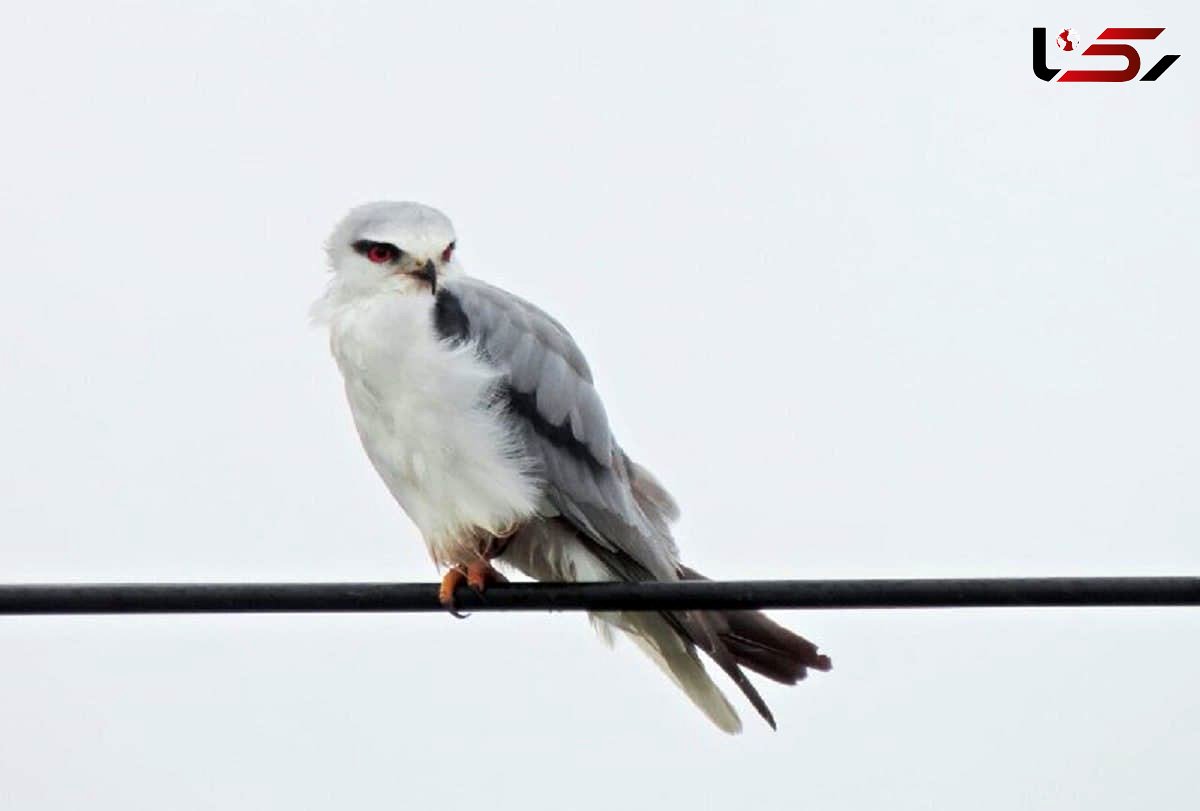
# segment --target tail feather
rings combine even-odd
[[[675,612],[666,614],[667,620],[686,640],[702,650],[731,678],[764,719],[775,729],[773,716],[760,694],[741,669],[746,668],[777,682],[793,684],[806,677],[808,668],[826,671],[832,668],[830,658],[819,654],[815,645],[774,622],[760,612],[741,611]],[[649,471],[625,457],[629,471],[631,490],[642,512],[653,525],[669,536],[669,525],[679,516],[679,509],[673,498]],[[684,580],[701,580],[708,579],[691,569],[680,565],[678,574]]]
[[[769,725],[775,728],[774,716],[742,668],[787,685],[805,678],[808,669],[829,670],[832,664],[812,643],[780,626],[758,611],[597,612],[591,615],[603,638],[610,641],[613,627],[627,634],[717,727],[728,733],[741,732],[742,725],[734,708],[709,675],[697,650],[703,651],[732,680]],[[529,522],[510,539],[500,560],[538,580],[586,582],[613,580],[634,582],[655,579],[627,555],[593,542],[563,518]],[[643,469],[635,469],[636,493],[640,506],[652,514],[653,522],[665,527],[677,509],[664,489]],[[693,570],[680,566],[676,575],[685,580],[707,579]]]
[[[742,668],[747,669],[780,683],[794,684],[805,678],[809,669],[828,671],[833,666],[829,657],[819,653],[817,646],[773,621],[760,611],[737,610],[733,611],[686,611],[657,613],[629,612],[596,614],[595,618],[624,630],[716,726],[731,734],[741,732],[741,723],[734,709],[706,671],[697,651],[701,650],[732,680],[763,719],[775,730],[776,724],[772,712]],[[693,570],[681,566],[679,575],[684,579],[706,579]]]
[[[623,630],[717,727],[729,734],[741,733],[742,724],[735,710],[726,697],[709,676],[693,645],[675,629],[665,616],[659,614],[629,613],[597,615],[597,619],[611,623]]]
[[[712,621],[720,616],[714,612],[693,612],[675,612],[670,615],[676,623],[680,633],[691,643],[705,652],[734,682],[767,723],[774,729],[776,725],[772,713],[762,697],[741,669],[736,658],[721,638],[718,630]]]
[[[819,653],[816,645],[777,624],[760,612],[748,611],[729,611],[721,614],[726,630],[719,631],[718,635],[737,659],[739,664],[779,683],[793,684],[805,678],[809,668],[826,672],[832,668],[830,657]]]
[[[744,610],[726,611],[689,612],[697,618],[682,623],[685,632],[693,642],[707,653],[735,682],[767,723],[775,728],[773,715],[753,685],[740,669],[744,667],[780,683],[793,684],[805,678],[809,668],[828,672],[833,667],[830,658],[819,653],[816,645],[776,623],[761,612]],[[680,566],[680,576],[687,581],[708,579],[691,569]]]

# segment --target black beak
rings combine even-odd
[[[416,278],[424,280],[430,284],[432,293],[436,296],[437,292],[437,274],[435,266],[432,260],[427,260],[423,266],[412,274]]]

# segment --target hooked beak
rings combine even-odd
[[[412,272],[412,276],[430,283],[432,293],[436,296],[437,292],[437,274],[436,269],[432,260],[427,260],[425,264],[417,270]]]

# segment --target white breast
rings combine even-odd
[[[478,556],[479,543],[492,535],[503,535],[535,512],[539,488],[516,441],[497,411],[487,408],[488,395],[498,380],[496,371],[480,359],[472,346],[452,346],[438,339],[432,323],[432,296],[381,293],[347,302],[329,314],[331,348],[344,377],[347,394],[359,434],[369,458],[391,492],[423,534],[432,557],[443,565],[466,563]]]

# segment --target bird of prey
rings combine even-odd
[[[445,569],[439,599],[453,611],[454,590],[464,583],[478,590],[503,577],[491,565],[496,561],[539,581],[676,581],[702,578],[682,564],[669,526],[679,514],[674,499],[649,471],[629,458],[612,434],[587,361],[564,326],[533,304],[464,273],[455,254],[457,239],[450,219],[435,209],[413,202],[374,202],[355,208],[336,226],[326,246],[332,279],[313,309],[314,320],[329,326],[331,349],[342,374],[354,422],[369,459],[396,500],[419,529],[434,562]],[[602,612],[591,618],[606,640],[614,628],[628,635],[719,729],[732,734],[742,730],[737,713],[707,673],[697,651],[705,653],[726,673],[773,728],[775,719],[742,667],[781,683],[794,684],[810,669],[828,670],[832,663],[811,643],[755,611]]]

